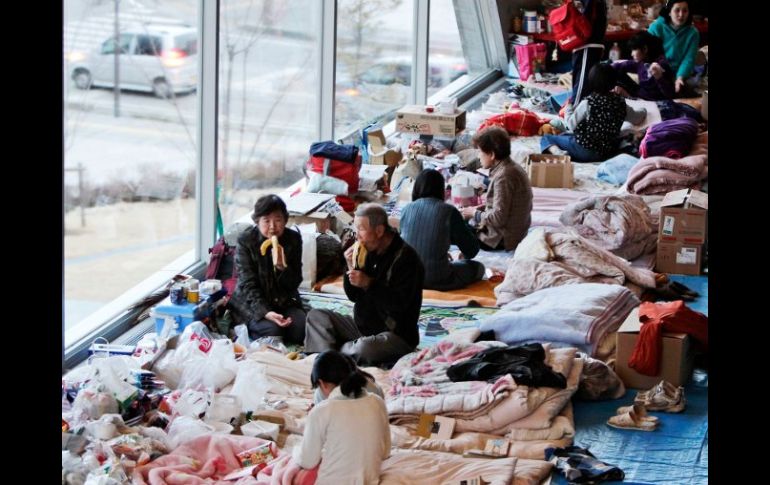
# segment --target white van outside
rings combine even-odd
[[[197,86],[197,33],[195,29],[186,26],[174,25],[157,25],[149,24],[132,30],[122,32],[118,39],[120,88],[154,93],[157,97],[168,98],[178,93],[194,91]],[[87,89],[92,86],[101,87],[114,87],[114,56],[116,49],[115,37],[109,37],[97,49],[82,59],[72,62],[70,74],[75,86],[80,89]]]

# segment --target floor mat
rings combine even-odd
[[[497,312],[496,308],[472,307],[451,308],[427,306],[422,306],[418,323],[420,338],[419,350],[436,343],[450,333],[467,328],[478,328],[480,319]],[[305,294],[301,296],[314,308],[335,311],[345,315],[352,315],[353,303],[346,298],[333,295]]]
[[[476,306],[491,307],[496,307],[496,297],[493,290],[498,283],[494,283],[487,280],[483,280],[474,283],[463,289],[448,291],[423,290],[423,305],[447,307]],[[316,285],[316,289],[322,293],[334,295],[345,295],[343,283],[343,277],[340,276],[332,280],[327,280]]]
[[[629,484],[661,484],[666,483],[683,485],[708,484],[708,388],[690,384],[685,389],[687,407],[681,414],[651,413],[661,421],[657,430],[650,432],[640,432],[616,429],[605,425],[608,417],[613,416],[619,406],[632,404],[637,391],[629,389],[621,399],[595,402],[574,401],[574,415],[576,432],[574,444],[588,449],[600,460],[620,467],[625,473],[625,480],[621,482],[603,482]],[[553,474],[553,484],[567,484],[563,476]]]

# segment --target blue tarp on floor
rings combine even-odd
[[[607,419],[615,414],[618,407],[632,404],[637,391],[631,389],[620,399],[611,401],[589,402],[574,401],[575,424],[576,430],[575,445],[587,448],[600,460],[620,467],[626,473],[624,482],[603,482],[608,483],[641,484],[677,484],[684,485],[708,483],[708,389],[690,384],[684,388],[688,406],[681,414],[657,413],[650,413],[661,420],[657,430],[649,432],[611,428],[606,423]],[[563,476],[554,474],[554,484],[567,484]]]
[[[631,389],[620,399],[609,401],[573,401],[576,433],[574,444],[588,449],[600,460],[620,467],[625,473],[625,480],[621,482],[601,482],[611,484],[666,484],[689,485],[708,483],[708,387],[707,375],[700,386],[691,381],[685,386],[686,408],[681,414],[675,414],[656,412],[651,414],[660,418],[659,428],[650,432],[611,428],[606,423],[607,419],[615,414],[618,407],[632,404],[638,390]],[[686,305],[690,308],[708,315],[708,276],[669,275],[671,279],[685,285],[699,293],[700,297]],[[552,478],[554,484],[567,484],[566,478],[554,471]]]

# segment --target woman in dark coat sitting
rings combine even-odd
[[[416,178],[412,194],[412,202],[402,209],[399,225],[401,236],[419,255],[425,268],[424,289],[449,290],[463,288],[483,277],[485,268],[481,262],[471,260],[479,251],[479,242],[474,233],[464,221],[458,209],[444,201],[445,191],[444,178],[437,170],[425,169]],[[451,243],[457,245],[464,259],[450,261],[447,253]]]
[[[256,201],[252,218],[257,225],[242,233],[238,239],[235,263],[238,271],[238,284],[228,305],[236,323],[246,323],[251,339],[269,336],[280,336],[288,343],[300,344],[304,342],[306,313],[299,296],[298,288],[302,280],[302,237],[296,230],[286,230],[288,212],[285,204],[281,198],[275,195],[265,195]]]

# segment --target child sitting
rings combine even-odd
[[[635,97],[652,101],[672,99],[675,93],[674,88],[674,73],[663,53],[663,45],[661,39],[644,30],[629,38],[628,45],[631,50],[632,59],[619,61],[611,64],[618,74],[618,81],[614,92],[626,97]],[[627,73],[635,73],[638,77],[638,83],[631,79]]]
[[[627,119],[634,124],[640,124],[646,117],[646,109],[635,110],[627,105],[623,97],[612,92],[617,80],[616,72],[609,64],[601,63],[591,68],[588,78],[590,94],[575,107],[569,104],[566,110],[566,123],[569,133],[558,135],[544,135],[541,139],[541,151],[557,154],[569,154],[574,162],[589,162],[602,161],[614,155],[618,149],[620,131],[623,121]]]

